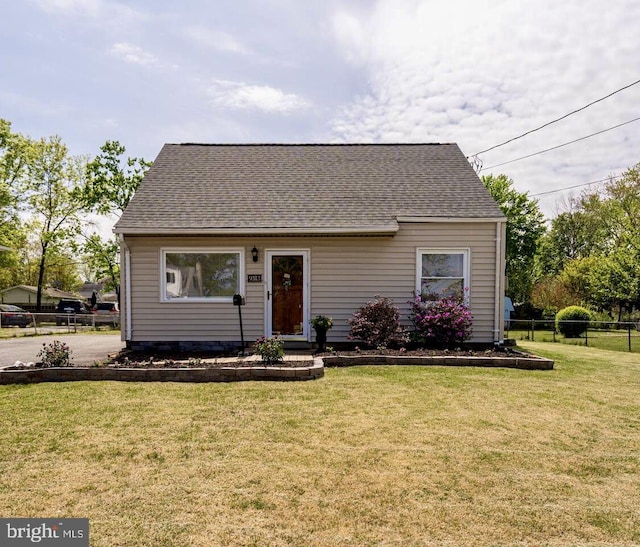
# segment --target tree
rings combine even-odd
[[[565,211],[552,219],[550,228],[541,238],[536,259],[536,277],[541,278],[560,273],[569,261],[587,257],[602,248],[605,236],[597,219],[582,210],[578,209],[571,211]]]
[[[112,214],[120,215],[134,194],[151,163],[141,158],[122,158],[127,149],[117,141],[108,141],[100,148],[101,153],[87,164],[87,177],[81,193],[81,197],[87,209],[103,215]]]
[[[0,288],[5,288],[18,283],[19,279],[17,273],[20,263],[19,250],[25,247],[26,239],[26,233],[22,222],[17,212],[18,183],[24,175],[29,140],[11,131],[11,124],[6,120],[0,118]]]
[[[120,276],[119,253],[119,246],[118,242],[114,237],[105,242],[98,234],[91,234],[85,241],[83,248],[85,256],[85,260],[90,270],[97,280],[106,280],[105,286],[105,290],[113,290],[120,299],[120,287],[119,280]]]
[[[151,163],[141,158],[123,158],[127,149],[117,141],[108,141],[100,148],[101,152],[87,165],[86,181],[80,194],[83,205],[86,209],[102,215],[111,215],[120,216],[134,194]],[[115,237],[105,242],[96,233],[85,238],[83,250],[87,261],[97,279],[108,279],[107,288],[113,288],[120,299],[119,271],[119,245]]]
[[[40,311],[47,261],[50,250],[55,247],[60,248],[77,234],[81,223],[82,201],[77,197],[84,179],[85,162],[83,158],[69,156],[67,148],[57,135],[47,139],[43,138],[31,143],[25,167],[26,173],[21,186],[22,202],[25,212],[31,216],[30,226],[39,246],[36,311]]]
[[[81,283],[78,273],[80,265],[74,253],[70,252],[67,240],[62,242],[49,245],[47,252],[47,263],[43,280],[43,287],[50,286],[64,291],[71,292],[77,291]],[[40,260],[41,256],[41,246],[39,240],[35,237],[31,237],[26,241],[25,246],[19,250],[20,261],[17,268],[16,273],[19,283],[36,286],[38,282]]]
[[[520,302],[528,301],[534,280],[534,261],[540,239],[545,230],[544,221],[544,216],[540,210],[537,201],[530,198],[527,193],[520,193],[513,186],[513,180],[502,174],[497,176],[487,175],[482,177],[483,182],[507,218],[506,237],[506,274],[508,282],[508,291],[513,300]]]
[[[597,266],[593,281],[600,280],[597,292],[601,301],[604,297],[617,300],[620,315],[624,306],[631,312],[640,305],[640,162],[624,172],[620,178],[611,178],[601,191],[594,191],[583,196],[581,203],[584,212],[599,223],[602,239],[598,254],[601,259]]]

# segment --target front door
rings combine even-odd
[[[307,304],[308,289],[307,284],[307,273],[308,251],[268,251],[267,271],[267,336],[280,336],[286,339],[308,339]]]

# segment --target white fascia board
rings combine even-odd
[[[399,229],[398,223],[394,223],[394,225],[386,226],[378,226],[339,228],[264,228],[260,227],[252,228],[215,228],[211,229],[203,228],[186,229],[180,228],[156,230],[152,230],[140,228],[126,229],[114,229],[113,232],[117,234],[128,235],[166,236],[173,235],[271,235],[275,236],[282,235],[395,235]]]
[[[507,221],[506,217],[429,217],[399,216],[395,219],[400,223],[498,223]]]

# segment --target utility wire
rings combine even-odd
[[[587,108],[612,96],[622,91],[640,83],[640,79],[612,92],[607,95],[589,103],[582,107],[572,111],[558,118],[544,124],[538,127],[528,131],[516,137],[510,139],[494,146],[476,153],[472,156],[477,156],[480,154],[490,151],[514,141],[564,119]]]
[[[574,185],[553,190],[549,191],[542,192],[535,194],[530,194],[529,197],[536,197],[556,193],[562,191],[595,184],[617,179],[622,177],[622,175],[618,175],[616,176],[612,176],[602,179],[585,183]]]
[[[478,171],[482,171],[505,165],[525,159],[569,145],[612,130],[623,126],[640,120],[640,116],[628,121],[591,134],[565,143],[552,147],[514,159],[494,165],[487,167],[483,167]]]

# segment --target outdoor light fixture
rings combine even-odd
[[[258,249],[254,246],[251,251],[252,255],[253,262],[258,262]]]

